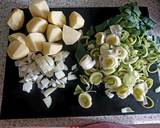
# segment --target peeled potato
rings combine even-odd
[[[41,33],[31,33],[27,36],[26,41],[26,43],[29,48],[29,50],[33,52],[42,51],[42,43],[45,42],[46,42],[46,40],[43,34]]]
[[[83,27],[85,22],[85,21],[82,16],[78,13],[74,11],[70,14],[69,18],[69,22],[71,27],[75,29],[78,29]]]
[[[41,45],[43,45],[43,50],[42,51],[44,55],[52,55],[56,54],[62,50],[63,45],[62,44],[54,43],[45,42]]]
[[[49,24],[47,28],[47,33],[46,33],[48,41],[48,42],[52,43],[58,41],[62,39],[62,32],[61,28],[60,28],[57,26]]]
[[[31,33],[32,32],[37,32],[44,33],[47,27],[48,23],[45,19],[38,17],[33,17],[27,24],[26,26],[27,30],[27,31]]]
[[[72,45],[77,42],[80,38],[81,36],[81,32],[78,31],[73,29],[73,28],[70,27],[66,25],[63,26],[62,38],[65,44],[68,45]]]
[[[25,44],[26,39],[26,35],[25,35],[22,33],[17,32],[17,33],[12,34],[8,36],[8,40],[11,42],[14,42],[12,41],[16,40],[24,44]]]
[[[50,13],[49,11],[48,17],[48,21],[51,23],[60,27],[63,27],[64,24],[66,24],[66,18],[63,12],[61,11],[51,11]]]
[[[10,28],[11,29],[15,31],[21,29],[24,23],[24,20],[25,18],[23,10],[19,9],[14,9],[14,10],[9,17],[7,23]]]
[[[49,11],[50,11],[49,7],[46,1],[44,0],[32,0],[29,6],[29,9],[33,17],[41,17],[45,19],[47,19]]]
[[[20,59],[26,56],[27,54],[28,56],[29,51],[28,46],[27,48],[26,44],[24,44],[16,40],[14,40],[14,41],[10,43],[7,49],[8,56],[12,59],[17,60],[15,59]]]

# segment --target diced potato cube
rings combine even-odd
[[[57,26],[49,24],[47,28],[47,36],[48,42],[52,42],[51,43],[58,41],[62,39],[62,32],[61,28],[60,28]]]
[[[31,33],[27,36],[26,41],[26,43],[29,48],[29,50],[33,52],[42,51],[42,43],[45,42],[46,42],[46,40],[43,34],[41,33]]]
[[[31,32],[35,32],[44,33],[47,27],[48,23],[45,19],[38,17],[33,17],[27,24],[27,26],[26,24],[27,31],[31,33]]]
[[[51,23],[60,27],[63,27],[64,24],[66,24],[66,18],[63,12],[61,11],[51,11],[50,13],[49,11],[48,17],[48,21]]]
[[[15,31],[21,29],[24,23],[25,18],[23,10],[19,9],[14,9],[10,16],[9,17],[7,23],[10,28],[11,29]]]

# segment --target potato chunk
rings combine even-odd
[[[27,24],[27,26],[26,24],[27,31],[31,33],[31,32],[35,32],[44,33],[47,27],[48,23],[45,19],[38,17],[33,17]]]
[[[63,27],[64,24],[66,24],[66,18],[63,12],[61,11],[51,11],[50,13],[49,11],[48,17],[48,21],[51,23],[60,27]]]
[[[27,36],[26,41],[26,43],[29,48],[29,50],[33,52],[42,51],[42,43],[45,42],[46,42],[46,40],[43,34],[41,33],[31,33]]]
[[[27,55],[28,55],[29,51],[28,47],[26,46],[27,45],[16,40],[14,40],[14,41],[10,43],[7,49],[7,52],[9,57],[14,60],[23,58],[24,57]]]
[[[61,28],[60,28],[57,26],[49,24],[47,28],[47,33],[46,33],[48,41],[48,42],[52,43],[58,41],[62,39],[62,32]]]
[[[47,19],[49,11],[50,11],[49,7],[46,1],[44,0],[32,0],[29,6],[29,9],[33,17],[40,17],[46,19]]]
[[[61,45],[63,44],[53,43],[52,43],[47,42],[43,43],[43,51],[42,51],[44,55],[52,55],[56,54],[61,51],[63,46]]]
[[[77,42],[80,38],[81,34],[82,33],[78,31],[73,29],[73,28],[70,27],[66,25],[63,26],[62,38],[65,44],[68,45],[72,45]]]
[[[85,22],[85,21],[81,15],[77,12],[73,11],[70,15],[69,18],[69,22],[71,27],[75,29],[79,29],[83,27]]]
[[[21,29],[24,23],[25,18],[23,10],[19,9],[14,9],[10,16],[9,17],[7,23],[11,30],[12,29],[14,31]]]

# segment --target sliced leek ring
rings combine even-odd
[[[92,105],[92,98],[89,93],[85,92],[84,92],[80,94],[78,98],[78,101],[81,107],[86,108],[90,108]]]
[[[120,47],[116,49],[116,53],[118,54],[118,58],[121,59],[125,59],[126,58],[128,54],[127,50],[122,47]]]
[[[102,58],[102,60],[100,60],[103,68],[104,70],[113,68],[117,67],[118,63],[118,59],[113,55],[103,55]]]
[[[119,97],[122,99],[128,98],[126,97],[129,95],[130,95],[129,87],[125,85],[120,86],[117,90],[116,93],[118,96]]]
[[[101,45],[100,50],[101,55],[106,54],[106,51],[109,50],[109,46],[106,42],[105,44]]]
[[[95,48],[91,50],[90,54],[94,59],[95,57],[95,59],[99,57],[100,53],[99,48]]]
[[[95,36],[96,40],[96,44],[98,45],[102,45],[105,41],[106,36],[105,32],[98,32],[98,34],[97,32]]]
[[[118,76],[112,75],[110,76],[106,76],[104,79],[105,84],[109,87],[107,88],[114,88],[112,89],[120,87],[122,84],[121,80]]]
[[[96,62],[94,59],[92,62],[92,57],[91,59],[90,55],[86,54],[86,55],[82,57],[80,61],[80,65],[84,70],[88,70],[92,68],[96,63]]]
[[[107,76],[112,74],[117,70],[114,68],[109,68],[111,69],[107,69],[102,71],[105,76]]]
[[[147,85],[148,89],[150,89],[153,85],[153,79],[149,78],[148,77],[145,81]]]
[[[143,103],[142,105],[143,107],[148,109],[153,108],[155,104],[153,100],[154,99],[152,99],[148,96],[146,96],[146,97],[148,104],[144,105]]]
[[[137,56],[138,57],[131,58],[128,60],[124,60],[123,63],[126,64],[133,64],[138,61],[139,57]]]
[[[111,34],[107,35],[106,39],[106,43],[108,43],[110,45],[115,45],[116,46],[120,44],[120,40],[118,36],[114,34]]]
[[[95,85],[99,85],[102,81],[102,77],[103,77],[102,73],[98,72],[95,72],[91,74],[89,80],[90,83]]]

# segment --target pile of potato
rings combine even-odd
[[[15,59],[20,59],[26,56],[31,52],[40,52],[44,54],[42,55],[52,55],[56,54],[61,51],[63,47],[62,43],[62,39],[64,41],[65,45],[72,45],[77,42],[80,38],[81,36],[81,32],[75,29],[79,29],[83,27],[85,22],[82,16],[78,13],[74,11],[70,14],[69,19],[69,26],[66,25],[66,17],[62,11],[50,11],[50,9],[46,1],[44,0],[35,0],[30,3],[29,8],[30,12],[32,15],[32,19],[26,24],[26,28],[29,34],[27,35],[24,34],[19,32],[9,35],[8,39],[9,39],[10,43],[7,50],[8,56],[12,59],[17,60]],[[19,9],[15,9],[11,14],[8,19],[7,23],[10,28],[14,31],[18,31],[19,30],[24,26],[25,16],[23,10]]]

